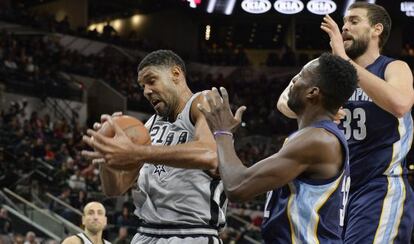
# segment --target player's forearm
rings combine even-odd
[[[134,182],[138,176],[139,172],[139,168],[126,171],[116,170],[104,165],[100,165],[99,172],[101,183],[103,193],[108,196],[119,196],[125,193],[131,186]]]
[[[380,78],[353,62],[352,63],[357,69],[359,81],[359,85],[364,91],[373,101],[376,104],[383,109],[397,117],[401,117],[411,109],[413,101],[412,93],[408,91],[401,92],[400,90],[386,82],[386,81]]]
[[[201,169],[208,170],[217,168],[217,154],[215,150],[210,148],[201,142],[191,142],[182,144],[170,146],[157,146],[155,145],[146,147],[141,150],[137,154],[137,159],[141,162],[147,162],[153,164],[161,164],[173,167],[182,168],[197,169]]]
[[[233,201],[246,201],[254,197],[253,195],[246,194],[245,187],[246,187],[245,180],[246,180],[247,168],[238,157],[235,151],[233,142],[231,137],[226,135],[222,135],[217,137],[217,147],[219,166],[219,170],[221,178],[223,182],[225,192],[228,198]]]

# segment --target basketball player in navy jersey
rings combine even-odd
[[[341,33],[335,21],[329,16],[325,16],[320,28],[329,35],[332,52],[351,62],[358,72],[359,86],[344,107],[345,116],[341,123],[341,126],[349,145],[350,154],[351,186],[344,237],[344,243],[410,243],[414,220],[414,198],[412,190],[407,181],[406,156],[411,146],[413,134],[413,123],[411,115],[411,109],[414,100],[413,77],[408,65],[404,62],[381,55],[381,51],[389,36],[391,25],[391,20],[385,9],[378,5],[361,2],[357,2],[350,6],[344,18],[344,23]],[[278,107],[284,114],[293,117],[286,102],[287,88],[279,100]]]
[[[136,145],[129,139],[118,125],[114,124],[110,116],[103,116],[115,130],[116,134],[114,138],[104,137],[92,130],[88,130],[89,136],[84,136],[84,141],[97,151],[93,152],[83,151],[83,155],[92,160],[98,160],[105,159],[105,163],[100,163],[100,174],[103,190],[107,195],[120,195],[125,193],[136,180],[139,188],[132,191],[136,209],[134,213],[141,219],[142,223],[137,228],[138,232],[130,242],[134,243],[167,243],[196,244],[219,243],[218,230],[225,225],[225,212],[227,200],[224,194],[221,180],[215,175],[218,164],[216,154],[216,144],[202,113],[197,109],[196,105],[203,102],[203,97],[198,93],[193,94],[186,84],[186,69],[183,60],[174,52],[167,50],[160,50],[149,53],[138,66],[138,83],[142,88],[145,97],[153,106],[156,113],[147,121],[146,126],[150,133],[152,145],[148,146]],[[111,165],[119,165],[138,164],[146,162],[140,170],[114,170]]]
[[[260,194],[268,192],[262,228],[262,233],[266,243],[342,243],[342,227],[347,198],[347,191],[350,186],[347,143],[342,133],[333,120],[340,106],[348,99],[355,89],[357,82],[356,72],[351,64],[339,57],[331,54],[323,54],[320,58],[312,61],[307,64],[293,81],[288,102],[298,116],[298,124],[299,130],[289,137],[279,152],[258,162],[249,168],[245,167],[237,156],[234,149],[232,131],[240,124],[242,113],[246,107],[239,107],[234,117],[230,109],[227,92],[221,87],[222,98],[214,87],[211,92],[205,93],[205,97],[210,109],[200,104],[199,108],[204,114],[216,140],[218,149],[219,171],[224,184],[225,192],[230,200],[239,201],[249,200]]]

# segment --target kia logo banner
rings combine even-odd
[[[246,12],[254,14],[259,14],[264,13],[271,9],[271,2],[268,0],[244,0],[241,4],[241,6]]]
[[[304,4],[299,0],[277,0],[274,4],[274,6],[275,10],[281,13],[286,14],[294,14],[298,13],[302,11],[304,7]]]
[[[336,10],[337,6],[336,6],[335,2],[334,2],[330,0],[312,0],[307,3],[307,9],[312,13],[319,15],[324,15],[332,13]]]
[[[400,10],[403,12],[405,12],[407,16],[414,16],[414,2],[402,2],[400,6]]]

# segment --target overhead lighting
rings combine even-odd
[[[205,39],[206,41],[210,40],[211,28],[211,26],[210,25],[206,25],[205,30]]]
[[[132,16],[131,20],[133,25],[136,26],[140,24],[142,20],[142,16],[141,16],[137,14],[137,15]]]
[[[412,170],[414,170],[414,164],[410,164],[412,165],[409,165],[409,169]]]
[[[211,0],[208,2],[207,11],[208,13],[212,13],[214,10],[216,4],[216,0]]]
[[[227,3],[225,10],[225,14],[227,15],[231,15],[233,12],[234,7],[236,2],[236,0],[228,0]]]
[[[92,31],[93,30],[97,28],[95,24],[91,24],[88,28],[88,30]]]
[[[111,23],[115,30],[116,29],[118,31],[121,29],[122,25],[122,21],[119,19],[112,21],[112,23]]]

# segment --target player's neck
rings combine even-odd
[[[175,111],[172,118],[169,118],[170,121],[175,121],[179,113],[180,114],[182,112],[185,106],[192,96],[194,94],[187,88],[182,92],[181,91],[180,95],[177,106],[176,107]]]
[[[298,115],[298,120],[297,118],[298,126],[298,130],[302,129],[311,125],[315,123],[316,122],[326,120],[333,120],[333,119],[335,115],[326,111],[325,109],[319,108],[308,108],[310,109],[305,109],[305,110],[302,114]]]
[[[94,234],[92,233],[86,229],[85,231],[85,235],[93,242],[91,243],[98,244],[103,244],[102,237],[102,231],[97,233],[98,234]]]
[[[366,52],[362,55],[354,60],[353,61],[363,67],[366,67],[371,64],[375,62],[375,61],[380,55],[380,50],[376,47],[370,46]]]

